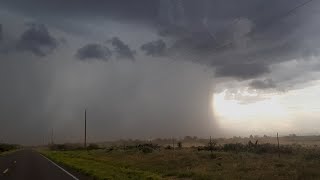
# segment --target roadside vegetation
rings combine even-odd
[[[16,145],[10,144],[0,143],[0,155],[3,155],[16,150],[20,148],[22,148],[18,145]]]
[[[174,149],[174,144],[160,145],[149,142],[134,145],[129,143],[122,145],[118,143],[104,147],[92,144],[93,148],[91,150],[75,149],[70,150],[66,144],[63,149],[43,150],[41,152],[51,159],[59,163],[72,168],[97,179],[193,179],[197,180],[216,179],[320,179],[320,149],[317,145],[311,146],[305,146],[298,144],[289,144],[277,146],[276,144],[268,143],[260,143],[256,140],[245,143],[234,143],[218,144],[215,139],[201,146],[184,146],[184,141],[178,141]]]

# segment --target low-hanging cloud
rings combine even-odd
[[[250,82],[250,86],[255,89],[259,89],[263,90],[268,89],[273,89],[277,87],[275,83],[272,79],[265,79],[263,80],[252,80],[254,81]]]
[[[268,73],[270,72],[269,68],[266,66],[259,64],[228,64],[226,65],[217,67],[216,74],[219,77],[232,77],[242,79],[250,79],[258,77],[263,74]]]
[[[126,44],[117,37],[114,37],[110,40],[112,47],[113,45],[114,51],[119,59],[129,59],[134,60],[135,51],[132,51],[129,46],[129,45]]]
[[[295,9],[294,14],[288,12],[303,3],[297,0],[293,1],[276,1],[272,0],[267,2],[246,0],[244,1],[230,1],[226,2],[206,1],[183,1],[179,2],[161,1],[162,6],[167,7],[162,9],[159,13],[165,28],[165,35],[170,35],[176,39],[169,51],[176,56],[174,59],[182,59],[213,67],[216,71],[217,76],[222,77],[230,77],[240,80],[244,80],[258,78],[271,72],[270,65],[287,61],[297,58],[307,58],[319,54],[318,44],[319,36],[314,36],[316,32],[311,30],[320,27],[316,20],[319,15],[313,11],[308,11],[308,9],[315,9],[319,4],[315,2],[313,5],[307,5],[303,8]],[[264,11],[269,8],[271,11]],[[174,15],[178,12],[178,16]]]
[[[149,42],[144,44],[141,46],[141,50],[144,51],[146,55],[155,56],[161,56],[165,55],[167,48],[166,43],[162,40],[157,40],[155,41]]]
[[[28,24],[28,28],[20,37],[20,38],[17,43],[17,49],[20,51],[25,51],[30,52],[35,55],[38,56],[45,56],[53,52],[58,46],[58,42],[50,33],[45,25],[41,24],[37,24],[33,23],[34,24]]]
[[[78,59],[83,61],[96,60],[100,60],[107,61],[111,58],[112,54],[111,50],[107,47],[103,45],[99,44],[88,44],[78,49],[76,55],[75,55]]]

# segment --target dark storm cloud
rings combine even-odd
[[[147,43],[146,43],[141,46],[141,50],[145,52],[146,55],[155,56],[161,56],[165,55],[167,49],[166,44],[163,40],[156,40],[158,41],[154,41]]]
[[[226,65],[217,67],[216,75],[219,77],[233,77],[241,79],[249,79],[257,77],[261,75],[262,74],[269,73],[270,71],[268,67],[260,64],[230,64]]]
[[[275,83],[272,79],[267,79],[263,80],[254,80],[249,84],[252,88],[257,89],[263,89],[261,90],[268,89],[272,89],[277,87]]]
[[[121,19],[143,21],[147,21],[152,22],[158,15],[158,8],[159,0],[152,1],[148,0],[131,1],[125,0],[107,0],[103,1],[99,0],[67,0],[69,1],[61,0],[57,0],[53,1],[49,0],[29,0],[28,2],[19,0],[4,0],[0,2],[3,6],[13,10],[19,11],[33,16],[57,17],[59,18],[64,17],[71,17],[75,18],[92,16],[97,17],[104,17],[116,19]]]
[[[149,1],[145,0],[139,1],[114,0],[102,1],[94,0],[89,2],[84,0],[76,1],[77,0],[66,1],[32,0],[27,3],[18,3],[18,0],[6,0],[1,3],[10,8],[31,13],[40,13],[54,19],[60,15],[67,15],[67,17],[96,17],[97,15],[108,18],[117,18],[125,20],[136,20],[150,24],[155,25],[161,35],[170,35],[171,38],[177,39],[170,51],[183,56],[182,58],[193,62],[216,67],[219,66],[223,67],[234,63],[238,64],[245,63],[249,60],[255,59],[256,64],[261,63],[261,66],[266,66],[265,69],[271,64],[289,60],[293,57],[309,55],[312,54],[316,46],[311,46],[314,44],[305,44],[303,31],[297,32],[301,26],[309,27],[311,23],[304,20],[309,18],[315,10],[308,12],[309,5],[294,12],[293,15],[286,13],[305,1],[299,0],[285,0],[281,1],[275,0],[245,0],[241,1],[235,0],[220,1],[194,0],[177,1],[173,0]],[[118,46],[118,55],[127,58],[133,58],[133,53],[126,48],[122,48]],[[242,49],[240,53],[234,53],[235,49],[239,49],[239,46],[250,46],[255,48]],[[228,51],[229,56],[220,55]],[[302,49],[308,45],[307,51]],[[260,75],[263,75],[265,71],[262,71]],[[232,59],[233,63],[228,62]],[[41,11],[33,11],[36,9]],[[316,7],[317,3],[313,6]]]
[[[169,51],[176,56],[178,54],[180,58],[175,57],[174,59],[183,59],[217,68],[217,76],[233,77],[237,79],[250,79],[261,76],[269,72],[269,66],[273,64],[291,60],[295,58],[305,58],[319,53],[318,46],[320,38],[315,34],[320,34],[311,29],[318,29],[319,26],[314,17],[320,14],[315,10],[319,3],[315,2],[309,4],[304,7],[290,11],[304,2],[300,0],[288,1],[290,0],[278,1],[274,0],[268,1],[259,0],[229,1],[163,1],[162,6],[165,6],[160,14],[162,18],[162,22],[167,25],[162,34],[174,36],[177,39]]]
[[[128,59],[134,60],[135,51],[132,51],[129,46],[122,41],[117,37],[113,37],[110,41],[112,46],[113,46],[114,50],[118,57],[118,58],[123,59],[121,58]]]
[[[58,46],[58,42],[50,33],[45,25],[41,24],[28,24],[29,28],[24,32],[23,33],[17,43],[17,49],[21,51],[27,51],[32,53],[37,56],[45,56],[53,52]]]
[[[88,44],[83,47],[78,49],[77,54],[76,52],[76,57],[81,60],[86,61],[94,59],[99,60],[101,60],[108,61],[112,54],[109,48],[105,46],[98,44]]]

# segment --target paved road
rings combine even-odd
[[[85,179],[89,179],[75,172],[66,170],[60,166],[57,165],[40,154],[38,152],[30,150],[23,150],[4,156],[0,156],[0,180],[68,180]]]

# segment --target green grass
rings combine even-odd
[[[89,153],[86,151],[73,151],[75,152],[70,151],[66,152],[50,151],[40,151],[45,155],[51,159],[59,163],[63,164],[81,172],[85,174],[93,177],[97,179],[137,179],[146,179],[150,180],[157,179],[161,179],[160,175],[150,172],[141,170],[131,167],[129,167],[125,164],[96,158],[93,154]]]
[[[215,152],[215,159],[210,158],[210,153],[204,151],[200,152],[188,149],[174,151],[168,150],[164,150],[147,154],[135,151],[117,151],[107,152],[103,150],[88,151],[42,151],[43,154],[55,161],[75,169],[83,173],[99,179],[185,179],[205,180],[208,179],[320,179],[320,158],[317,158],[319,153],[315,153],[311,155],[307,152],[302,152],[293,154],[283,155],[279,158],[277,154],[263,154],[222,152]]]

